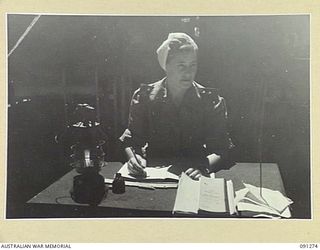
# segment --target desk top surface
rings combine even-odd
[[[126,187],[126,192],[123,194],[113,194],[111,190],[109,190],[106,199],[101,202],[99,207],[119,208],[149,211],[160,211],[171,212],[173,208],[176,194],[176,189],[157,189],[153,190],[143,189],[136,187]],[[72,200],[70,194],[70,190],[72,186],[73,178],[77,174],[75,170],[72,170],[28,201],[28,203],[69,205],[86,206],[77,203]],[[260,186],[260,176],[259,163],[238,163],[229,170],[222,170],[216,173],[216,178],[223,178],[233,181],[235,191],[236,191],[244,187],[243,183],[251,184],[256,186]],[[282,179],[277,164],[271,163],[262,163],[262,186],[268,188],[279,191],[285,194]],[[111,162],[101,169],[100,174],[107,178],[113,178],[115,173],[119,170],[122,164],[117,162]]]

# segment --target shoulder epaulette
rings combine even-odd
[[[153,86],[152,86],[148,84],[141,84],[140,87],[140,94],[143,95],[149,95],[153,89]]]
[[[198,91],[202,99],[203,98],[204,100],[208,100],[213,102],[214,103],[220,102],[219,101],[218,89],[214,88],[210,88],[204,87],[206,88],[198,88]]]
[[[141,84],[139,89],[136,93],[136,96],[137,100],[143,101],[141,100],[148,100],[151,92],[153,89],[153,87],[148,84]]]

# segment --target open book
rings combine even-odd
[[[194,180],[192,179],[183,172],[179,181],[177,193],[173,211],[175,213],[192,213],[196,214],[201,213],[222,213],[233,214],[235,213],[234,198],[234,194],[232,181],[226,181],[221,178],[210,178],[202,176],[199,181]]]
[[[169,170],[171,166],[161,167],[147,167],[144,169],[146,172],[146,177],[132,176],[129,172],[127,163],[125,163],[118,172],[119,173],[126,179],[128,180],[145,181],[173,181],[177,182],[179,180],[179,176],[173,173],[169,172]]]

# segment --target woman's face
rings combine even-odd
[[[194,80],[197,70],[197,55],[195,50],[186,50],[188,51],[183,51],[179,52],[176,54],[167,62],[166,67],[166,71],[168,82],[171,84],[175,84],[182,88],[189,88]]]

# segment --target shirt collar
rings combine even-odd
[[[166,98],[170,97],[168,95],[168,89],[167,84],[166,77],[160,81],[161,83],[160,88],[157,94],[158,94],[160,98],[168,99]],[[199,90],[198,86],[197,88],[197,83],[194,81],[193,80],[192,86],[186,91],[185,96],[185,97],[188,96],[189,98],[191,93],[193,97],[194,96],[195,96],[199,98],[200,100],[201,96]]]

